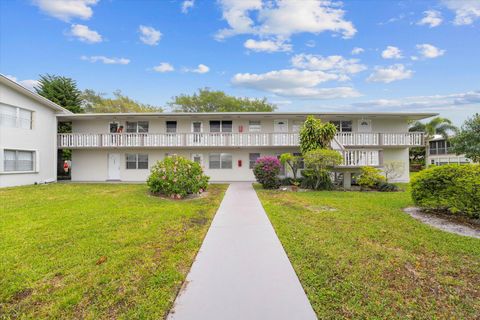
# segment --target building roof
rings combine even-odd
[[[45,106],[65,114],[73,114],[72,112],[64,108],[44,97],[36,93],[31,91],[18,83],[10,79],[4,75],[0,73],[0,83],[1,83],[18,92],[28,97],[29,97]]]
[[[409,120],[419,120],[439,115],[436,113],[416,113],[382,112],[301,112],[213,112],[195,113],[173,112],[158,112],[156,113],[86,113],[80,114],[58,115],[59,119],[66,120],[86,120],[107,118],[109,119],[116,118],[120,119],[137,118],[166,118],[177,117],[200,118],[212,118],[221,116],[223,118],[242,118],[246,116],[251,117],[265,118],[274,117],[290,117],[304,118],[309,115],[313,115],[321,118],[322,117],[338,119],[347,118],[359,119],[366,118],[395,119],[402,118]]]

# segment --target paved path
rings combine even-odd
[[[168,319],[183,320],[197,319],[202,320],[260,319],[264,320],[275,319],[316,319],[314,312],[279,240],[251,184],[247,183],[231,183],[208,232],[190,272],[187,277],[186,286],[177,298]]]

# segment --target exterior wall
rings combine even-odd
[[[297,148],[269,149],[250,149],[237,149],[227,150],[211,149],[169,150],[165,149],[161,150],[157,149],[125,149],[117,150],[113,149],[107,150],[72,150],[72,181],[104,181],[108,180],[108,153],[120,153],[120,181],[146,181],[150,171],[149,169],[126,169],[126,153],[132,153],[149,154],[149,168],[151,168],[156,161],[164,159],[167,153],[172,154],[176,154],[191,159],[192,154],[202,154],[203,158],[202,166],[206,175],[210,176],[212,182],[229,181],[254,181],[255,179],[252,171],[249,167],[249,153],[259,153],[263,156],[268,155],[275,155],[287,152],[298,152]],[[219,153],[220,152],[232,154],[232,169],[209,169],[209,153]],[[242,160],[242,167],[238,166],[238,160]]]
[[[0,127],[0,187],[24,185],[29,184],[49,182],[56,180],[56,164],[57,146],[56,139],[57,125],[55,111],[48,107],[44,106],[30,98],[0,83],[0,102],[9,105],[26,109],[33,111],[32,118],[32,129],[12,128]],[[35,151],[36,157],[33,172],[3,172],[4,160],[3,151],[6,149]]]
[[[399,162],[403,163],[403,170],[399,170],[400,176],[389,180],[389,182],[409,182],[410,178],[409,177],[410,173],[409,168],[409,148],[396,148],[394,149],[385,149],[383,152],[383,163],[385,164],[392,161]]]

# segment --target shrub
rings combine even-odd
[[[264,157],[258,158],[255,164],[254,169],[254,174],[257,181],[266,189],[278,189],[280,185],[280,181],[278,176],[280,172],[280,161],[276,157],[272,156],[266,156]]]
[[[480,218],[480,164],[470,164],[468,165],[447,165],[431,167],[420,172],[416,175],[411,184],[412,188],[412,198],[417,205],[428,210],[441,210],[453,214],[462,214],[472,218]]]
[[[398,186],[394,184],[386,182],[380,181],[375,185],[375,189],[381,192],[393,192],[398,191],[400,190]]]
[[[313,189],[319,190],[320,189],[333,189],[333,183],[331,180],[331,172],[334,166],[341,164],[342,160],[342,156],[338,151],[326,149],[317,149],[306,153],[304,159],[307,168],[301,173],[305,178],[304,186],[308,186]]]
[[[359,175],[357,176],[356,181],[359,186],[363,189],[371,189],[375,188],[376,185],[381,182],[385,182],[385,177],[381,174],[381,170],[378,169],[373,167],[365,166],[360,168],[361,171]]]
[[[176,155],[165,158],[163,161],[159,161],[151,168],[151,173],[147,181],[147,184],[151,192],[173,197],[178,198],[182,198],[190,194],[200,193],[206,189],[208,185],[209,177],[204,174],[201,166],[197,163]]]

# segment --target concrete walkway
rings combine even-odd
[[[231,183],[202,245],[185,283],[167,319],[184,320],[197,319],[201,320],[262,319],[317,319],[286,254],[253,188],[251,183]]]

